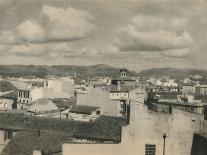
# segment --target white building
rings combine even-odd
[[[87,92],[86,94],[77,94],[77,105],[83,105],[87,106],[100,107],[102,113],[106,115],[116,116],[120,116],[121,114],[120,112],[121,104],[119,100],[114,100],[110,99],[110,91],[105,88],[106,87],[98,86],[90,86],[86,88]]]
[[[57,80],[47,80],[45,83],[44,81],[43,97],[54,98],[67,98],[74,97],[75,87],[75,85],[74,80],[66,77],[63,77]]]
[[[11,99],[1,98],[0,99],[0,110],[5,110],[12,109],[14,102],[15,101]]]
[[[36,87],[35,88],[19,89],[18,92],[18,98],[17,102],[20,103],[24,103],[28,104],[38,99],[43,98],[43,88],[39,87],[41,88]]]
[[[174,81],[176,80],[174,79],[170,79],[163,83],[163,86],[168,86],[177,87],[178,85],[178,83]]]
[[[74,96],[75,88],[74,82],[72,79],[66,78],[62,78],[60,79],[48,80],[44,82],[44,86],[43,87],[39,87],[35,86],[27,85],[27,83],[21,82],[18,83],[18,101],[19,103],[28,104],[38,99],[45,98],[52,98],[50,99],[59,98],[70,98]]]

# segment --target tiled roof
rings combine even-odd
[[[121,86],[120,89],[121,90],[119,90],[117,85],[108,85],[110,86],[106,86],[105,89],[111,92],[128,92],[137,88],[137,86]]]
[[[72,141],[73,141],[72,135],[70,133],[56,132],[41,132],[40,130],[40,135],[38,135],[38,130],[36,131],[26,131],[20,132],[12,138],[10,142],[6,146],[2,153],[2,155],[32,155],[32,151],[35,150],[40,150],[44,153],[48,155],[61,155],[62,149],[62,144],[64,143],[68,143]]]
[[[56,99],[51,99],[56,106],[60,109],[64,109],[68,108],[72,106],[72,107],[76,105],[76,99],[74,98],[69,98],[71,99],[65,98],[54,98]]]
[[[121,138],[121,126],[125,125],[125,120],[121,118],[117,117],[105,116],[101,116],[94,121],[96,122],[83,122],[71,120],[63,120],[52,118],[42,118],[24,115],[25,114],[4,113],[0,113],[0,128],[5,129],[19,130],[28,131],[35,131],[39,129],[40,130],[44,132],[50,131],[57,132],[63,132],[72,134],[75,138],[91,140],[104,141],[109,141],[120,142]]]
[[[69,111],[72,113],[86,114],[89,115],[93,112],[101,108],[99,107],[88,106],[82,105],[79,105],[72,107],[73,108]]]
[[[17,99],[18,93],[17,95],[17,91],[13,91],[9,93],[1,96],[0,97],[5,98]]]
[[[16,87],[14,85],[7,81],[0,81],[0,91],[3,92],[14,90],[16,90]]]

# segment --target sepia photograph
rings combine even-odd
[[[202,0],[0,0],[0,155],[207,155],[207,0]]]

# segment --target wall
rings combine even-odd
[[[124,86],[134,86],[136,83],[136,81],[134,80],[132,81],[124,81]]]
[[[130,126],[123,128],[122,133],[122,143],[127,144],[136,144],[138,152],[135,153],[142,155],[145,154],[145,144],[156,144],[156,155],[162,155],[163,151],[163,136],[164,132],[167,136],[166,143],[166,155],[189,155],[191,150],[193,137],[194,132],[202,129],[201,123],[203,118],[199,115],[194,114],[175,109],[173,109],[173,114],[156,113],[148,110],[148,108],[143,104],[135,102],[131,102],[131,107]]]
[[[71,96],[71,94],[66,92],[61,92],[63,91],[57,92],[53,90],[55,89],[49,88],[43,88],[43,97],[46,98],[52,98],[50,99],[59,98],[70,98]]]
[[[37,150],[33,150],[33,154],[31,155],[42,155],[43,154],[42,151]]]
[[[112,100],[110,98],[110,92],[106,90],[103,88],[96,86],[95,88],[92,86],[91,86],[87,88],[87,94],[77,94],[77,105],[83,105],[99,107],[101,108],[101,113],[114,116],[119,116],[120,114],[120,101]]]
[[[5,135],[5,131],[1,130],[0,131],[0,145],[6,144],[5,143],[6,139]]]
[[[110,99],[120,100],[121,99],[128,99],[129,97],[129,93],[127,92],[111,92],[110,95]]]
[[[32,102],[38,99],[43,98],[43,88],[35,88],[30,91],[31,96],[31,100]]]
[[[183,86],[183,94],[195,94],[195,87],[193,86]]]
[[[207,86],[205,85],[201,86],[203,85],[197,85],[199,86],[195,86],[195,95],[207,95]]]
[[[10,99],[8,99],[0,98],[0,110],[8,109],[12,109],[12,106],[14,102],[14,100]]]
[[[44,97],[55,98],[67,98],[74,97],[75,87],[74,81],[72,79],[68,78],[62,78],[59,80],[49,80],[45,82],[44,83],[43,95]]]

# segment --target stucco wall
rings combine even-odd
[[[202,117],[199,115],[193,114],[176,109],[173,109],[173,113],[171,114],[155,113],[148,110],[144,104],[139,104],[135,102],[131,102],[131,110],[130,125],[122,130],[123,135],[122,142],[125,143],[135,143],[138,148],[137,154],[144,154],[145,150],[145,144],[156,144],[156,155],[162,155],[163,151],[163,136],[164,132],[167,136],[166,143],[166,155],[190,155],[192,144],[193,137],[193,133],[202,129],[201,122]]]
[[[117,116],[119,115],[120,101],[112,100],[110,98],[110,92],[100,87],[88,87],[87,90],[87,94],[77,94],[77,105],[82,105],[93,106],[100,107],[103,114],[111,115],[113,116]]]
[[[8,109],[12,109],[12,106],[14,101],[11,99],[0,98],[0,110]]]

